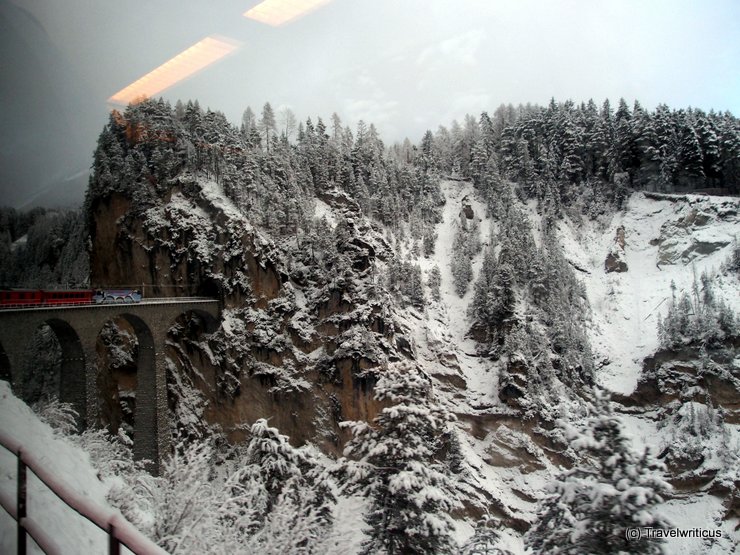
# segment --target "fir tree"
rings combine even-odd
[[[502,324],[513,316],[516,303],[516,299],[513,287],[513,269],[508,263],[498,264],[496,258],[493,246],[489,246],[484,253],[483,262],[478,278],[475,283],[473,299],[469,308],[469,312],[474,321],[476,326],[485,331],[487,339],[490,342],[499,337],[499,332]]]
[[[425,259],[429,257],[434,254],[435,246],[435,242],[437,237],[436,233],[432,230],[427,230],[422,237],[422,248]]]
[[[422,309],[425,303],[421,267],[417,264],[413,265],[409,265],[408,282],[408,296],[412,305],[417,308]]]
[[[303,452],[292,447],[289,442],[287,436],[280,434],[276,428],[270,427],[265,419],[259,419],[250,428],[251,437],[239,461],[243,466],[236,474],[236,483],[248,489],[261,492],[261,498],[251,501],[261,506],[260,516],[255,517],[258,523],[269,518],[271,513],[283,503],[289,503],[299,509],[293,518],[300,518],[301,511],[310,511],[312,518],[317,518],[317,525],[326,526],[332,522],[330,505],[335,501],[325,477],[318,469],[318,465]]]
[[[461,226],[457,231],[453,243],[453,247],[452,257],[450,261],[450,266],[453,278],[453,281],[456,293],[462,298],[465,294],[469,284],[473,276],[471,257],[469,250],[468,234]]]
[[[665,528],[668,523],[657,509],[671,488],[661,477],[662,466],[646,453],[640,456],[634,453],[622,433],[619,419],[608,412],[604,403],[599,403],[604,412],[589,418],[583,432],[569,431],[572,441],[571,445],[579,452],[580,460],[575,467],[562,473],[559,478],[550,488],[550,492],[540,503],[537,520],[526,536],[526,545],[539,554],[607,554],[632,553],[661,554],[661,540],[644,537],[634,540],[627,538],[627,530],[633,528]]]
[[[690,344],[697,343],[705,347],[719,344],[728,337],[734,336],[738,332],[735,312],[724,301],[716,297],[713,290],[713,279],[705,273],[697,280],[695,275],[692,287],[692,296],[685,292],[677,298],[675,294],[675,284],[672,283],[673,294],[665,318],[658,320],[658,335],[662,347],[671,349]]]
[[[704,177],[704,164],[702,151],[699,138],[688,115],[681,114],[679,137],[678,138],[678,153],[679,175],[683,180],[688,180],[688,184],[693,184],[692,180],[697,180]]]
[[[428,280],[427,285],[429,286],[432,299],[435,301],[440,301],[441,272],[436,264],[429,272]]]
[[[269,102],[266,102],[263,107],[262,114],[259,125],[264,137],[265,145],[266,150],[269,152],[270,148],[270,144],[271,132],[274,133],[276,129],[276,121],[274,112]]]
[[[242,135],[246,140],[252,132],[257,126],[257,119],[251,107],[247,107],[244,112],[242,116],[242,121],[240,129]]]
[[[455,543],[452,536],[453,526],[449,512],[457,505],[452,484],[439,458],[440,439],[453,417],[433,401],[431,383],[427,376],[406,362],[389,367],[375,385],[375,399],[388,404],[373,421],[372,426],[365,422],[349,422],[342,425],[351,429],[352,437],[345,447],[345,458],[339,461],[339,471],[346,477],[348,490],[356,493],[361,492],[369,498],[369,508],[364,518],[368,528],[366,532],[368,537],[362,552],[395,554],[416,553],[445,553],[453,550]]]
[[[482,518],[477,521],[474,534],[461,548],[460,555],[513,555],[510,551],[500,548],[500,533],[501,523],[496,519],[485,514]]]

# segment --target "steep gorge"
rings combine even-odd
[[[231,140],[247,150],[241,139],[225,137],[198,154],[203,165],[194,167],[189,151],[203,147],[187,133],[187,122],[173,121],[178,149],[164,145],[179,164],[135,163],[133,155],[163,146],[140,137],[132,142],[112,120],[109,130],[116,142],[101,149],[112,160],[117,149],[129,150],[120,182],[107,182],[103,163],[86,199],[92,243],[91,270],[93,286],[140,285],[151,296],[207,295],[219,298],[224,310],[218,331],[206,337],[197,321],[180,321],[170,336],[170,405],[179,432],[194,436],[215,425],[232,441],[244,439],[247,425],[263,417],[298,445],[310,441],[332,456],[340,454],[348,433],[338,426],[344,420],[372,420],[382,405],[372,397],[375,380],[389,362],[412,361],[434,378],[437,395],[458,420],[454,438],[446,438],[447,449],[461,460],[456,473],[465,498],[459,516],[474,518],[490,512],[510,529],[504,534],[512,549],[522,550],[521,534],[531,525],[541,492],[560,468],[572,466],[575,458],[559,423],[580,418],[590,409],[593,382],[615,393],[615,410],[622,414],[635,447],[647,446],[667,461],[671,479],[683,496],[670,501],[677,514],[697,506],[728,527],[736,517],[738,484],[730,451],[721,461],[695,449],[688,461],[665,450],[674,439],[697,410],[710,417],[702,430],[714,445],[723,438],[737,442],[737,337],[706,353],[693,344],[682,350],[659,350],[657,322],[674,280],[679,291],[691,290],[691,264],[719,275],[718,293],[737,310],[738,277],[719,268],[731,251],[738,210],[736,199],[631,193],[621,209],[590,218],[563,207],[555,211],[542,199],[527,199],[516,184],[500,179],[485,192],[467,180],[441,181],[419,161],[416,167],[385,167],[375,160],[366,166],[359,160],[374,153],[340,152],[330,162],[321,158],[319,145],[274,145],[271,155],[256,148],[229,161]],[[495,287],[512,297],[511,307],[498,307],[489,330],[477,327],[469,310],[488,257],[498,259]],[[454,237],[461,227],[468,237],[477,232],[481,245],[471,249],[469,285],[460,296],[450,264],[458,246]],[[388,276],[403,262],[402,285],[422,276],[421,306]],[[439,299],[434,301],[429,276],[435,267],[440,270]],[[305,147],[311,167],[289,158]],[[567,308],[566,326],[557,331],[556,314]],[[282,205],[297,197],[302,202],[291,215]],[[134,110],[127,117],[157,123]],[[706,372],[707,359],[723,371]],[[318,144],[331,151],[327,137],[319,136]],[[372,199],[364,178],[379,190]],[[529,249],[518,253],[507,242]],[[258,177],[236,178],[253,170]]]

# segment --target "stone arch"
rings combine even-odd
[[[133,331],[138,344],[135,359],[135,401],[133,419],[133,450],[135,459],[147,459],[157,464],[159,460],[158,430],[159,426],[157,408],[158,387],[155,342],[153,334],[148,324],[141,317],[128,313],[120,313],[107,321],[120,319],[127,323]],[[98,384],[102,374],[106,373],[108,369],[99,369]],[[99,334],[103,330],[102,325]]]
[[[61,359],[59,381],[59,401],[71,404],[78,415],[78,428],[84,426],[87,418],[87,385],[86,362],[83,347],[78,333],[67,321],[53,317],[43,322],[49,326],[56,337],[61,348]]]

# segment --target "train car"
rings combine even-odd
[[[42,291],[44,305],[88,304],[92,304],[93,300],[93,290],[67,290],[65,291]]]
[[[119,303],[139,303],[142,299],[142,295],[139,290],[127,289],[118,289],[114,290],[100,290],[96,291],[92,298],[94,302],[98,304]]]
[[[22,307],[90,304],[93,302],[93,290],[55,290],[51,291],[41,290],[19,289],[9,289],[0,291],[0,307],[9,308]]]
[[[43,304],[43,291],[26,289],[9,289],[0,291],[0,306],[8,307],[13,306],[30,306]]]
[[[0,293],[0,308],[14,308],[71,305],[126,303],[137,303],[142,301],[142,294],[140,290],[134,289],[86,290],[42,290],[20,289],[2,289]]]

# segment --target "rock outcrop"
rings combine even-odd
[[[372,419],[380,408],[372,393],[373,368],[403,357],[403,337],[394,338],[395,328],[384,301],[375,294],[372,275],[376,257],[387,258],[391,252],[383,237],[360,216],[359,206],[341,191],[327,192],[322,198],[344,218],[340,249],[351,270],[348,276],[325,284],[310,283],[285,264],[282,253],[232,205],[215,182],[196,179],[178,181],[145,208],[119,191],[90,199],[92,282],[96,287],[141,286],[146,296],[176,296],[203,295],[222,299],[225,318],[216,334],[205,336],[192,315],[171,331],[169,390],[174,419],[192,435],[204,423],[219,426],[233,441],[243,438],[243,424],[265,417],[298,444],[311,440],[329,452],[341,450],[345,434],[337,425],[341,420]],[[112,408],[110,420],[116,424],[122,420]]]
[[[461,201],[461,217],[463,220],[472,220],[475,216],[474,210],[472,204],[466,195]]]
[[[666,222],[661,228],[659,238],[655,241],[659,245],[658,265],[681,264],[686,265],[697,258],[709,255],[727,246],[733,241],[739,225],[738,212],[740,208],[740,201],[730,198],[720,203],[710,202],[700,197],[689,197],[680,210],[682,214],[678,219]]]
[[[707,349],[699,345],[687,345],[679,349],[659,351],[644,361],[644,373],[635,391],[629,396],[616,396],[615,400],[623,405],[627,413],[646,415],[659,422],[658,428],[667,428],[673,440],[666,444],[659,456],[665,463],[668,471],[667,478],[680,493],[707,491],[722,499],[727,510],[725,518],[732,518],[737,506],[740,489],[740,477],[737,473],[738,455],[727,437],[728,427],[740,423],[740,375],[737,369],[737,354],[740,338],[734,337],[727,339],[722,345]]]
[[[219,297],[230,305],[239,306],[252,295],[262,305],[278,296],[286,277],[274,247],[243,218],[218,205],[223,202],[219,185],[188,180],[178,182],[154,205],[143,210],[133,200],[118,192],[92,199],[90,203],[91,265],[91,282],[94,287],[141,287],[145,296],[204,296]]]
[[[605,262],[605,273],[618,272],[626,272],[628,268],[627,264],[624,260],[625,256],[625,230],[623,226],[617,228],[613,247],[607,256]]]

